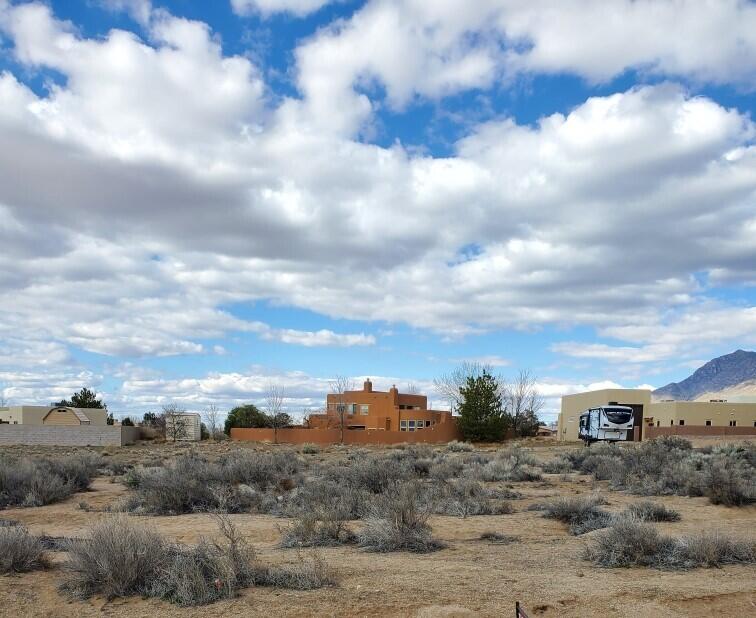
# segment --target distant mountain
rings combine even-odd
[[[708,362],[687,378],[679,382],[669,384],[653,391],[654,399],[694,400],[705,393],[720,393],[747,382],[756,381],[756,352],[750,351],[738,350],[730,354],[723,355]]]

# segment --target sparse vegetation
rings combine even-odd
[[[48,562],[45,556],[45,548],[38,538],[29,534],[26,528],[17,525],[0,527],[0,574],[27,572],[48,567]]]
[[[598,445],[590,449],[580,449],[566,455],[573,467],[583,473],[592,474],[599,480],[609,479],[611,488],[626,490],[639,495],[670,495],[707,496],[712,503],[728,506],[743,506],[756,502],[756,445],[748,442],[742,445],[717,447],[699,451],[692,450],[690,441],[675,436],[658,438],[641,444],[636,448],[620,448],[615,445]]]
[[[488,541],[492,544],[510,544],[519,541],[519,537],[511,535],[508,535],[493,531],[485,531],[479,536],[480,540],[484,540]]]
[[[569,532],[574,535],[578,535],[609,526],[612,521],[612,515],[599,507],[607,502],[601,496],[595,495],[570,497],[561,498],[534,506],[532,510],[541,510],[544,517],[554,519],[569,524]]]
[[[606,567],[627,567],[640,566],[670,570],[680,570],[701,567],[713,567],[738,563],[753,564],[756,560],[756,542],[730,538],[713,532],[703,532],[696,535],[676,538],[660,534],[654,527],[630,518],[619,518],[610,527],[598,534],[594,543],[585,550],[584,557],[598,565]]]
[[[182,606],[200,605],[235,596],[238,590],[249,585],[273,586],[300,589],[310,589],[333,583],[333,578],[326,564],[318,557],[308,563],[301,559],[295,566],[265,566],[258,561],[251,547],[247,546],[227,518],[217,518],[225,542],[219,543],[202,540],[198,545],[190,547],[169,543],[159,535],[130,521],[124,516],[115,516],[102,521],[93,528],[89,538],[68,541],[69,559],[65,566],[68,576],[60,589],[74,598],[86,599],[98,593],[108,598],[137,595],[162,598]]]
[[[680,513],[661,504],[648,501],[641,501],[630,505],[627,509],[627,513],[631,516],[641,521],[658,522],[673,522],[681,520]]]
[[[16,458],[6,457],[0,458],[0,508],[11,506],[23,506],[28,507],[41,506],[62,500],[77,492],[86,490],[98,469],[98,458],[90,455],[76,455],[67,457],[51,458]]]
[[[358,544],[369,551],[382,552],[405,551],[425,553],[444,548],[445,544],[432,536],[432,531],[428,521],[431,511],[429,505],[423,504],[420,486],[416,483],[408,483],[395,488],[378,498],[372,506],[358,534]]]

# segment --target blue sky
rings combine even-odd
[[[0,391],[12,403],[49,402],[85,385],[97,388],[118,414],[137,414],[173,401],[194,410],[261,400],[267,384],[282,384],[292,411],[320,406],[332,376],[373,377],[379,386],[416,384],[433,399],[432,380],[467,359],[491,363],[507,378],[524,368],[534,371],[545,399],[544,419],[553,419],[560,395],[606,384],[659,386],[681,379],[713,356],[756,344],[756,124],[756,8],[752,2],[656,2],[574,0],[538,6],[504,0],[466,2],[285,0],[0,2],[0,290],[9,301],[0,306]]]

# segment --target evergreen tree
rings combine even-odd
[[[242,428],[265,428],[271,426],[269,417],[252,404],[248,404],[233,408],[229,413],[225,421],[224,430],[226,434],[230,434],[230,429],[235,427]]]
[[[484,370],[479,376],[468,376],[465,386],[459,389],[462,400],[459,407],[458,425],[465,440],[474,441],[498,441],[504,438],[507,423],[502,401],[498,382],[491,374]]]
[[[107,405],[103,403],[101,399],[98,399],[95,392],[85,387],[78,392],[73,394],[70,400],[63,400],[54,404],[56,406],[80,408],[88,408],[107,409]]]

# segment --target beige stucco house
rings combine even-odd
[[[5,424],[31,425],[35,426],[46,425],[58,426],[65,425],[71,426],[82,425],[88,425],[103,426],[107,424],[107,410],[92,408],[76,408],[61,406],[11,406],[0,408],[0,423]]]

